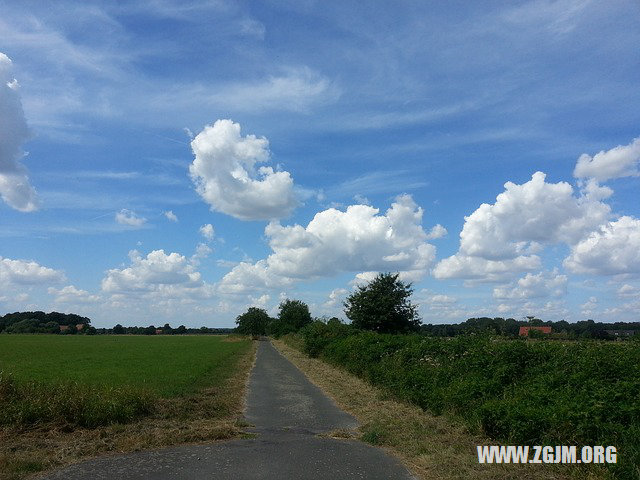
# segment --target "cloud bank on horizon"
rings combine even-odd
[[[340,305],[349,292],[381,271],[394,271],[412,283],[425,322],[458,322],[474,316],[535,316],[556,320],[637,320],[640,296],[640,94],[637,88],[640,59],[633,1],[606,6],[592,3],[526,1],[512,7],[495,1],[458,12],[443,4],[429,7],[403,2],[365,10],[356,1],[332,5],[266,3],[263,7],[227,2],[141,2],[135,5],[94,4],[63,0],[56,11],[38,11],[29,2],[7,6],[0,21],[3,49],[0,55],[0,311],[61,309],[90,316],[98,326],[133,323],[229,326],[249,305],[275,312],[282,298],[298,298],[310,304],[313,315],[343,316]],[[604,22],[618,26],[606,34],[596,28]]]

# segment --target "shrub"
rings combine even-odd
[[[508,340],[487,335],[463,335],[453,338],[424,337],[417,335],[396,335],[351,331],[345,334],[330,335],[327,325],[314,325],[303,331],[305,350],[349,371],[387,390],[395,396],[438,414],[447,413],[464,419],[468,425],[499,441],[511,444],[546,445],[615,445],[619,450],[618,464],[608,465],[609,469],[621,478],[632,478],[640,461],[640,350],[635,342],[608,342],[586,341],[562,342],[530,342],[520,339]]]

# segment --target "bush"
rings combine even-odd
[[[338,338],[350,335],[355,330],[350,326],[338,321],[330,321],[326,323],[316,320],[299,331],[303,339],[303,351],[311,357],[318,357],[330,342]]]
[[[463,335],[453,338],[424,337],[417,335],[393,335],[354,331],[332,334],[326,325],[314,324],[303,331],[304,350],[384,388],[398,398],[411,402],[436,414],[447,413],[463,419],[473,429],[480,430],[492,438],[510,444],[539,445],[615,445],[619,451],[618,463],[607,467],[621,478],[632,478],[640,461],[640,352],[635,342],[606,342],[586,341],[564,342],[528,342],[520,339],[508,340],[487,335]]]

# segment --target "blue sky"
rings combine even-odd
[[[640,6],[635,1],[425,2],[328,2],[275,0],[260,2],[154,0],[128,3],[62,1],[43,7],[42,2],[0,2],[0,313],[30,309],[74,312],[90,316],[96,326],[144,324],[232,326],[236,316],[254,304],[275,314],[282,298],[304,299],[315,316],[343,315],[341,303],[354,288],[380,271],[396,271],[413,284],[424,322],[452,324],[473,316],[536,316],[548,320],[637,321],[640,304],[640,60]]]

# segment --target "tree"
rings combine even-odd
[[[307,304],[299,300],[293,300],[287,299],[279,304],[279,310],[278,319],[271,324],[269,329],[270,333],[277,337],[289,333],[297,332],[303,327],[311,323],[312,318]]]
[[[267,327],[271,319],[265,310],[257,307],[250,307],[248,311],[236,318],[237,330],[238,333],[255,336],[260,335],[265,335]]]
[[[417,313],[417,305],[412,305],[409,298],[413,291],[410,284],[406,284],[398,279],[399,274],[385,273],[380,273],[367,286],[359,286],[356,292],[349,296],[344,303],[346,316],[351,320],[353,326],[360,329],[370,330],[380,333],[406,333],[419,330],[420,325],[420,319]]]
[[[118,335],[124,334],[126,333],[124,327],[120,324],[116,324],[113,328],[113,334],[120,334]]]

